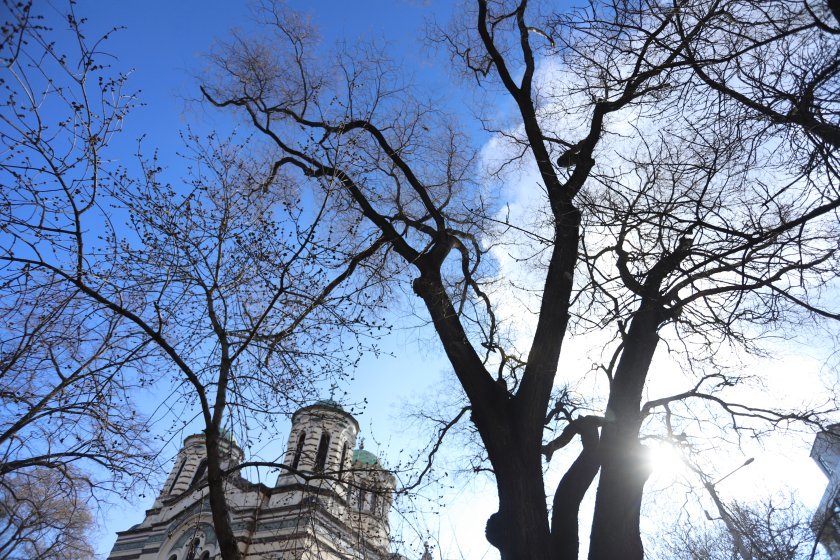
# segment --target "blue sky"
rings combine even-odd
[[[89,18],[91,30],[102,31],[114,26],[126,27],[108,41],[104,50],[116,56],[115,67],[132,70],[130,85],[140,90],[140,99],[146,106],[136,110],[127,124],[124,140],[145,134],[152,145],[163,150],[174,150],[178,145],[178,131],[189,125],[218,122],[221,114],[213,110],[204,111],[194,102],[199,96],[197,79],[205,63],[203,57],[217,40],[224,40],[232,29],[248,32],[253,26],[250,2],[211,0],[203,1],[189,0],[130,2],[84,0],[78,3],[77,13]],[[318,28],[324,43],[328,45],[341,40],[351,43],[360,40],[374,40],[386,44],[396,59],[433,91],[443,91],[448,80],[446,68],[431,58],[423,40],[424,22],[436,19],[445,21],[453,3],[443,0],[364,0],[351,2],[329,1],[306,2],[297,0],[288,3],[294,8],[310,15]]]

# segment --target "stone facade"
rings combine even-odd
[[[810,455],[817,463],[828,479],[828,485],[813,519],[812,527],[820,542],[825,548],[832,559],[840,559],[840,424],[835,424],[817,435]]]
[[[396,558],[389,551],[390,540],[388,519],[395,482],[393,475],[382,467],[374,455],[355,446],[360,427],[353,417],[333,401],[321,401],[295,412],[283,464],[289,468],[281,472],[274,487],[251,482],[239,476],[228,478],[227,497],[231,514],[232,526],[244,558],[248,560],[333,560],[356,559],[382,560]],[[204,439],[200,434],[187,438],[160,493],[142,523],[120,533],[108,560],[215,560],[221,558],[213,530],[206,484]],[[222,449],[226,468],[240,464],[244,454],[234,442],[227,440]]]

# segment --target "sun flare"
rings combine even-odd
[[[677,447],[664,442],[658,442],[648,447],[648,454],[650,467],[654,473],[663,476],[676,476],[684,472],[686,467],[682,453]]]

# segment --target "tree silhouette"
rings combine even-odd
[[[503,139],[508,154],[485,174],[459,122],[407,86],[386,50],[338,48],[332,65],[315,54],[312,29],[304,19],[275,4],[264,5],[265,36],[236,37],[213,55],[216,70],[202,90],[211,104],[238,112],[279,151],[271,170],[296,172],[316,186],[340,186],[348,219],[361,221],[363,234],[386,240],[390,257],[408,269],[401,277],[423,304],[467,400],[471,416],[496,482],[500,509],[487,522],[486,537],[505,558],[578,558],[580,503],[599,474],[589,552],[590,559],[641,559],[640,510],[649,470],[642,434],[684,435],[695,424],[755,432],[792,422],[819,424],[822,411],[772,409],[740,401],[730,389],[744,378],[727,367],[728,349],[758,351],[762,334],[801,321],[839,318],[828,294],[835,285],[837,224],[837,35],[822,8],[778,2],[593,3],[559,13],[527,2],[479,1],[463,7],[451,26],[432,35],[478,87],[505,94],[515,117],[501,122],[494,112],[480,123]],[[584,398],[584,408],[556,383],[585,373],[558,370],[564,340],[571,330],[611,333],[606,362],[595,365],[606,383]],[[534,324],[517,345],[507,334],[516,317],[506,314],[496,249],[506,250],[540,279],[518,291],[533,306]],[[512,212],[499,183],[523,162],[534,167],[538,183],[528,193],[534,212]],[[680,392],[663,394],[648,383],[654,358],[668,348],[685,374]],[[575,440],[581,448],[556,488],[545,488],[542,459]]]

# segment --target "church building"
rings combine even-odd
[[[282,471],[273,487],[250,481],[236,474],[227,479],[227,496],[233,528],[244,560],[343,560],[358,559],[381,560],[399,557],[390,553],[389,516],[395,485],[395,477],[381,466],[376,456],[355,444],[360,428],[355,418],[334,401],[324,400],[298,410],[294,415],[283,464],[292,468]],[[108,560],[216,560],[221,558],[212,525],[206,481],[206,455],[203,435],[194,435],[186,438],[167,479],[143,522],[119,533]],[[223,446],[223,468],[228,469],[243,461],[243,452],[231,438]]]
[[[840,424],[834,424],[817,435],[811,451],[811,456],[828,479],[828,484],[821,501],[814,515],[811,525],[817,539],[824,547],[832,559],[840,559]]]

